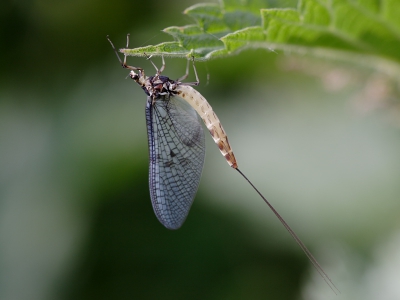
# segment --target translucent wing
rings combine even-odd
[[[178,229],[186,219],[199,185],[205,157],[205,147],[204,134],[200,119],[195,111],[185,100],[178,96],[167,96],[161,96],[154,101],[148,96],[146,108],[146,117],[148,133],[150,164],[149,177],[150,193],[154,211],[161,224],[170,229]]]

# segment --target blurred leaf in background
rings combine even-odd
[[[4,2],[0,14],[0,77],[0,299],[266,299],[330,299],[336,297],[320,278],[314,274],[306,258],[265,205],[237,174],[229,168],[211,139],[207,137],[207,158],[199,191],[186,223],[179,231],[169,231],[159,224],[152,211],[148,189],[147,145],[144,112],[146,97],[119,65],[105,37],[109,35],[118,48],[124,48],[126,33],[130,32],[132,47],[161,44],[170,38],[160,28],[168,28],[178,42],[181,36],[177,28],[185,28],[184,33],[200,34],[195,27],[185,27],[194,15],[179,13],[189,7],[237,7],[216,15],[212,27],[197,10],[194,26],[214,31],[204,40],[212,48],[226,45],[228,37],[236,43],[243,26],[257,34],[257,26],[265,26],[275,8],[286,8],[289,15],[301,13],[302,19],[289,21],[277,12],[272,23],[288,27],[284,34],[274,35],[282,40],[282,47],[265,39],[263,47],[286,51],[265,51],[247,41],[235,44],[241,52],[236,55],[197,64],[201,85],[198,89],[208,99],[224,125],[241,168],[276,207],[312,251],[342,292],[341,299],[391,299],[400,297],[397,287],[398,275],[400,189],[398,80],[390,70],[397,70],[399,32],[395,17],[400,5],[394,1],[244,1],[227,1],[201,6],[193,1],[162,2],[157,0],[141,2],[119,0],[111,3],[91,1],[53,2],[48,1]],[[313,55],[322,45],[343,49],[343,41],[324,38],[327,20],[351,35],[339,36],[352,44],[368,46],[354,49],[355,64],[326,55]],[[176,79],[185,72],[186,59],[167,59],[166,75]],[[320,30],[313,45],[304,51],[306,44],[301,33],[304,28]],[[144,58],[129,57],[129,64],[143,67],[149,75],[154,68]],[[374,61],[384,61],[388,69],[377,67]],[[348,30],[352,24],[360,24],[359,31]],[[210,52],[204,48],[197,58]]]

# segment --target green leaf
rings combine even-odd
[[[195,24],[179,27],[168,27],[163,31],[172,36],[175,41],[162,43],[158,45],[132,49],[121,49],[122,54],[142,56],[144,52],[149,55],[160,55],[180,57],[188,57],[193,56],[198,60],[205,60],[233,54],[250,47],[280,50],[323,57],[336,60],[355,62],[383,71],[393,76],[400,76],[400,2],[396,0],[303,0],[299,1],[297,8],[267,8],[266,1],[256,0],[225,0],[217,4],[197,4],[188,8],[183,12],[194,20]]]
[[[266,1],[254,0],[242,0],[244,1],[229,0],[218,4],[206,3],[193,5],[185,10],[184,13],[194,19],[196,23],[181,27],[172,26],[162,30],[173,37],[174,42],[167,42],[154,46],[150,46],[132,49],[120,49],[121,52],[127,55],[137,56],[154,55],[160,55],[176,57],[189,57],[193,56],[198,60],[206,60],[215,57],[221,57],[229,53],[221,39],[229,34],[251,26],[261,25],[261,20],[260,9],[266,5]]]

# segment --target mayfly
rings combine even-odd
[[[146,109],[145,108],[150,162],[149,166],[149,183],[151,200],[154,211],[159,221],[168,229],[177,229],[181,227],[189,212],[199,185],[205,157],[205,140],[200,118],[204,123],[228,164],[234,169],[246,180],[265,202],[304,252],[320,275],[336,294],[337,288],[308,249],[282,217],[238,167],[236,160],[226,134],[217,116],[205,98],[191,86],[199,86],[199,81],[193,58],[192,59],[196,82],[183,83],[189,73],[189,59],[185,75],[175,81],[161,75],[165,68],[165,62],[162,56],[162,66],[159,70],[149,57],[145,54],[156,70],[156,75],[147,77],[142,68],[127,65],[125,54],[123,62],[108,35],[107,38],[123,68],[130,70],[129,77],[139,84],[147,96]],[[128,33],[126,49],[130,46]]]

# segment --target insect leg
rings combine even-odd
[[[130,35],[128,32],[127,37],[127,41],[126,48],[129,48],[129,41]],[[124,65],[126,65],[126,60],[127,56],[125,54],[124,56]]]
[[[143,54],[146,56],[147,60],[149,60],[155,69],[156,69],[157,73],[156,71],[156,76],[158,76],[164,71],[165,67],[165,62],[163,54],[162,57],[162,66],[159,70],[157,67],[151,59],[152,56],[150,54],[150,56],[145,53]]]
[[[108,35],[106,37],[107,39],[110,43],[120,63],[122,67],[131,70],[137,70],[141,72],[143,72],[143,69],[139,67],[135,67],[127,65],[126,63],[126,59],[127,55],[125,53],[124,58],[124,60],[122,61],[114,45],[110,39]],[[127,43],[126,48],[130,47],[129,46],[129,38],[130,34],[127,34]]]
[[[186,79],[188,77],[189,73],[189,61],[188,59],[186,69],[186,73],[181,77],[176,80],[177,82],[181,82],[181,81]]]
[[[177,80],[181,86],[182,85],[197,86],[200,84],[200,83],[197,72],[194,61],[194,56],[192,56],[193,67],[196,78],[196,82],[192,82],[182,83],[179,81],[186,79],[188,77],[189,71],[189,60],[188,63],[186,71],[186,74]]]

